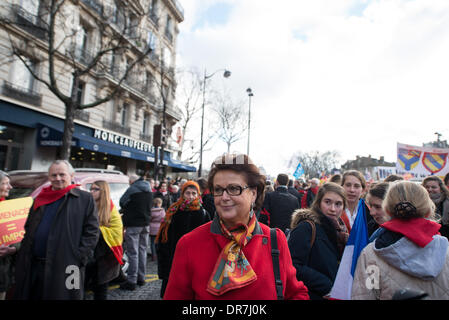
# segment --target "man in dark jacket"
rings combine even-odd
[[[54,300],[83,299],[84,295],[84,287],[85,267],[95,248],[99,237],[99,224],[97,211],[91,194],[75,187],[79,186],[71,183],[74,172],[73,168],[67,160],[57,160],[49,167],[49,178],[51,186],[44,188],[34,201],[25,224],[25,233],[16,261],[16,285],[14,293],[14,299],[37,300]]]
[[[136,286],[145,284],[145,278],[147,255],[147,251],[149,235],[149,227],[153,197],[149,182],[144,180],[136,175],[130,175],[130,186],[120,199],[121,212],[123,213],[122,219],[125,230],[124,244],[124,248],[127,254],[129,261],[129,266],[127,274],[127,282],[121,285],[120,289],[131,290],[135,290]]]
[[[275,185],[275,192],[267,193],[265,196],[263,207],[263,212],[267,212],[269,216],[269,223],[270,227],[275,227],[281,229],[284,233],[288,227],[289,228],[292,213],[299,208],[299,203],[297,198],[289,193],[287,187],[288,179],[289,181],[288,175],[284,174],[278,174]]]
[[[302,194],[298,192],[294,185],[294,181],[293,179],[289,179],[288,186],[288,192],[293,195],[298,199],[299,204],[301,204]]]

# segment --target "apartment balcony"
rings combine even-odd
[[[140,141],[141,140],[149,143],[152,144],[152,136],[141,132],[139,136]]]
[[[103,120],[103,127],[110,130],[124,134],[129,136],[131,131],[132,130],[128,127],[124,127],[120,124],[112,121]]]
[[[77,61],[87,66],[88,65],[94,60],[95,56],[91,51],[83,48],[76,48],[74,51],[75,56],[74,57]]]
[[[151,12],[150,12],[148,16],[149,16],[149,18],[154,25],[155,25],[156,29],[158,29],[159,25],[159,21],[158,23],[159,18],[155,13]]]
[[[75,111],[75,119],[77,119],[85,122],[89,122],[90,114],[91,113],[79,109]]]
[[[178,17],[179,20],[182,21],[184,20],[184,10],[179,1],[177,0],[171,0],[166,2],[173,8],[175,13]]]
[[[5,96],[36,106],[40,107],[42,103],[42,95],[30,89],[18,86],[9,82],[4,81],[2,89],[2,94]]]
[[[102,16],[103,14],[104,9],[102,4],[99,1],[95,0],[81,0],[82,2],[83,3],[90,8],[95,11],[98,15]]]
[[[41,40],[47,41],[48,35],[47,25],[42,21],[41,17],[32,14],[23,9],[20,5],[12,5],[12,10],[13,18],[15,22],[15,25],[23,30]]]

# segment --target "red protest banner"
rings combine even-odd
[[[23,239],[24,233],[24,225],[28,216],[29,210],[33,202],[33,198],[29,197],[24,198],[14,199],[0,202],[0,245],[8,245],[13,244],[19,242]]]

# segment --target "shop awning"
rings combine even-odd
[[[102,140],[86,134],[89,130],[79,131],[75,130],[72,140],[72,147],[78,147],[97,152],[106,153],[112,155],[154,163],[155,156],[153,152],[147,152],[126,146]],[[38,127],[37,142],[39,146],[45,146],[58,147],[62,145],[62,140],[63,132],[45,124],[39,124]],[[166,155],[164,158],[164,165],[171,167],[177,172],[195,172],[196,168],[176,160],[172,159]]]

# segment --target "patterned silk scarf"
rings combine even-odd
[[[165,216],[162,221],[156,238],[156,242],[160,242],[165,243],[168,241],[168,229],[171,223],[173,217],[179,210],[184,211],[196,211],[201,209],[202,205],[201,198],[197,197],[193,200],[188,200],[181,197],[177,202],[171,205],[167,211]]]
[[[241,224],[234,230],[228,230],[220,219],[221,230],[224,236],[231,241],[225,246],[220,254],[210,278],[207,289],[208,292],[214,295],[219,296],[230,290],[240,288],[250,284],[256,280],[257,276],[243,253],[243,249],[250,240],[256,225],[256,215],[251,211],[252,216],[248,225]]]

